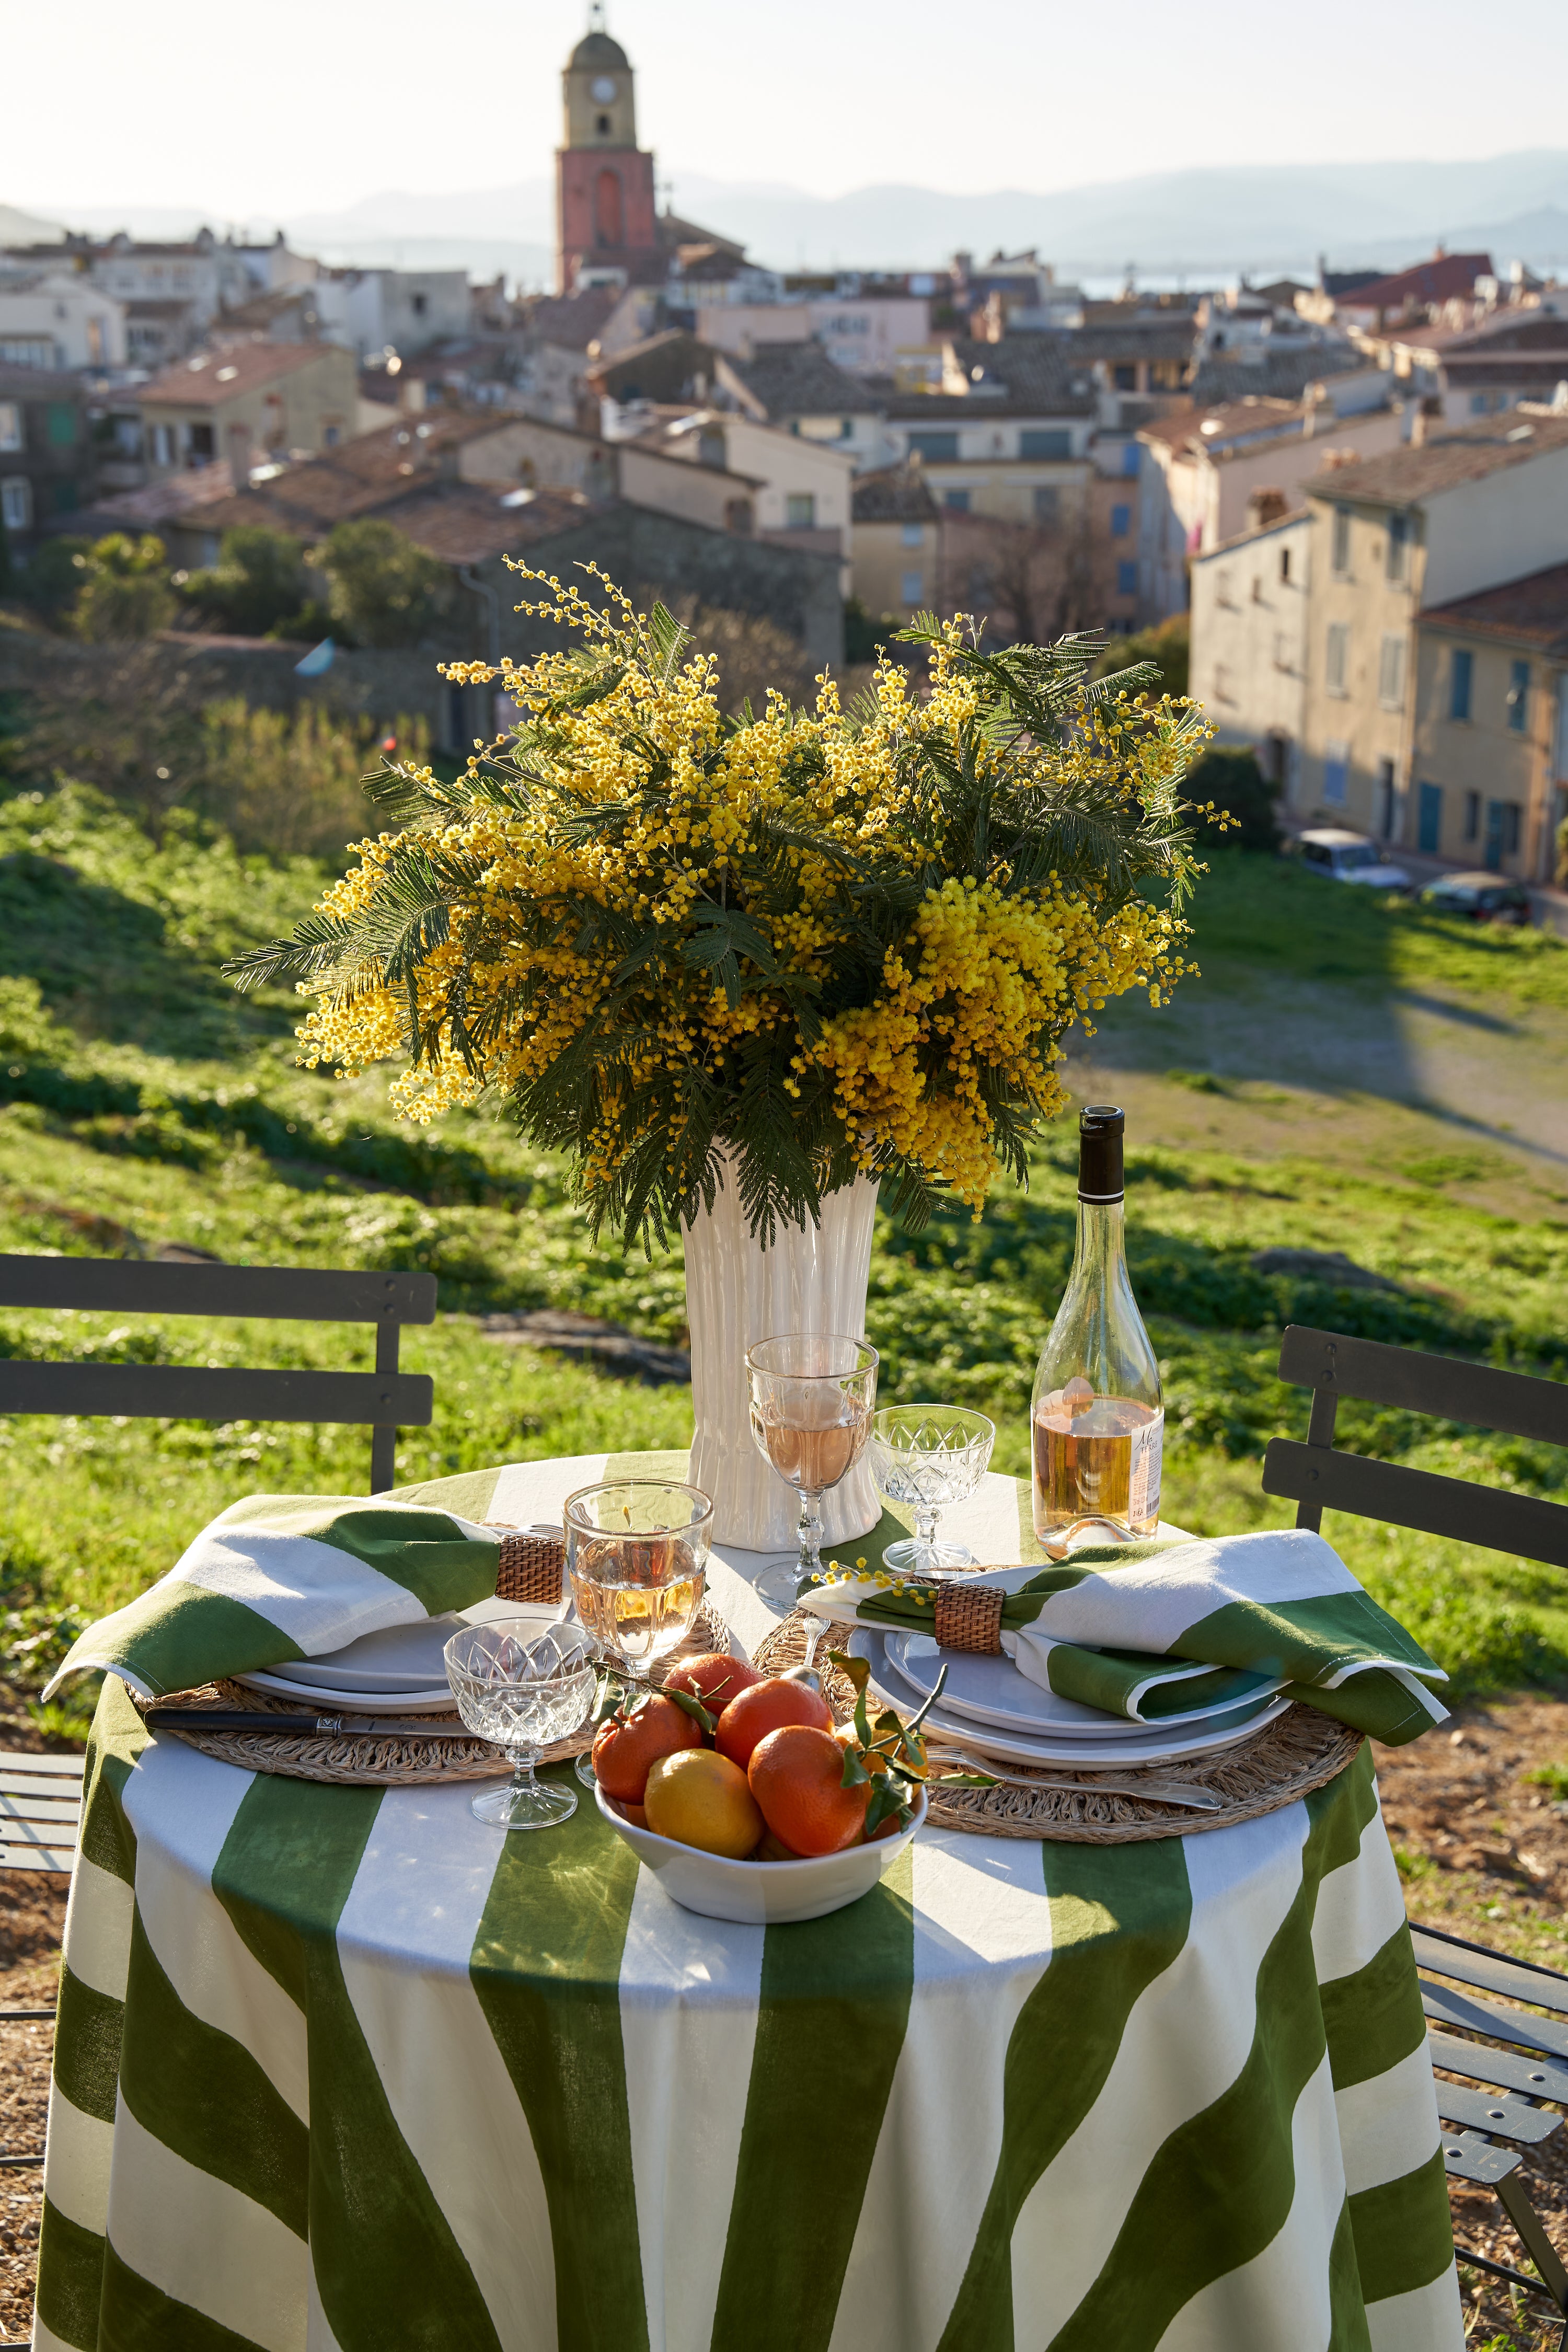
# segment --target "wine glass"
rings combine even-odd
[[[990,1461],[995,1433],[993,1422],[971,1409],[917,1403],[882,1409],[872,1419],[870,1442],[873,1474],[879,1491],[889,1501],[914,1508],[915,1533],[885,1548],[882,1565],[892,1573],[940,1580],[958,1574],[974,1564],[974,1554],[964,1545],[937,1540],[937,1524],[942,1508],[965,1499],[975,1490]]]
[[[540,1748],[574,1732],[585,1719],[593,1700],[595,1671],[591,1651],[580,1627],[552,1626],[542,1634],[536,1619],[512,1618],[464,1626],[443,1649],[447,1678],[463,1721],[477,1735],[507,1749],[513,1765],[512,1780],[473,1798],[470,1809],[479,1821],[508,1830],[532,1830],[558,1825],[576,1811],[576,1791],[553,1782],[536,1782],[533,1768]]]
[[[765,1339],[747,1351],[752,1433],[756,1445],[776,1473],[801,1494],[796,1559],[772,1560],[755,1580],[755,1590],[776,1607],[794,1608],[805,1580],[821,1573],[821,1497],[857,1465],[865,1450],[875,1398],[879,1354],[864,1339],[835,1334],[795,1334]]]
[[[677,1648],[691,1627],[702,1601],[713,1510],[710,1497],[691,1485],[650,1479],[624,1479],[581,1490],[567,1499],[564,1515],[568,1578],[576,1612],[601,1659],[627,1679],[646,1685],[650,1665]],[[586,1786],[595,1782],[591,1757],[577,1759],[577,1776]]]

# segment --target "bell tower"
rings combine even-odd
[[[587,32],[571,54],[563,75],[563,136],[557,156],[558,290],[570,294],[593,268],[617,268],[634,274],[636,261],[658,250],[652,156],[637,146],[634,76],[625,52],[605,29],[603,0],[592,0]]]

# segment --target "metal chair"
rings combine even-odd
[[[1342,1396],[1568,1447],[1568,1384],[1293,1325],[1282,1334],[1280,1380],[1313,1391],[1307,1442],[1274,1438],[1265,1453],[1263,1490],[1298,1502],[1296,1526],[1318,1529],[1326,1507],[1558,1566],[1568,1566],[1568,1507],[1335,1450],[1337,1401]],[[1568,2352],[1568,2274],[1519,2175],[1524,2147],[1551,2138],[1564,2120],[1537,2104],[1543,2099],[1568,2105],[1568,1977],[1537,1963],[1510,1959],[1444,1930],[1412,1924],[1433,2064],[1481,2088],[1436,2080],[1438,2116],[1458,2128],[1441,2136],[1449,2177],[1491,2189],[1539,2275],[1535,2277],[1460,2245],[1460,2260],[1551,2302],[1564,2322],[1560,2352]],[[1455,1989],[1469,1986],[1550,2013],[1545,2018]]]
[[[433,1275],[0,1255],[0,1307],[372,1324],[376,1329],[376,1370],[373,1372],[242,1369],[0,1359],[0,1412],[295,1422],[372,1425],[371,1492],[381,1493],[393,1485],[396,1429],[431,1423],[434,1386],[429,1377],[398,1372],[401,1327],[434,1322],[437,1286]]]

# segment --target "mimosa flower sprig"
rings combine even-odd
[[[350,1072],[384,1058],[403,1061],[393,1098],[416,1121],[488,1095],[509,1103],[525,1135],[570,1154],[591,1220],[661,1242],[712,1199],[728,1154],[753,1232],[815,1216],[823,1194],[863,1171],[883,1180],[889,1204],[916,1223],[944,1193],[978,1209],[1000,1168],[1023,1173],[1028,1139],[1066,1101],[1058,1070],[1066,1030],[1134,986],[1159,1004],[1184,971],[1182,908],[1198,869],[1182,779],[1208,736],[1194,705],[1137,698],[1142,671],[1089,683],[1097,638],[983,653],[972,627],[926,615],[902,635],[927,646],[927,691],[884,658],[868,692],[847,710],[827,674],[805,712],[772,692],[763,711],[724,715],[716,668],[661,605],[643,615],[591,564],[591,593],[515,565],[543,594],[518,608],[578,633],[580,644],[525,665],[448,664],[452,681],[500,682],[522,715],[515,732],[475,751],[451,783],[413,761],[395,761],[366,780],[367,795],[397,827],[356,845],[357,862],[294,935],[229,967],[240,987],[291,974],[318,1003],[300,1030],[301,1061]]]

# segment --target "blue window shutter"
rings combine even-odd
[[[1117,568],[1117,592],[1119,595],[1127,596],[1136,595],[1138,589],[1138,567],[1135,562],[1123,561],[1119,562]]]

